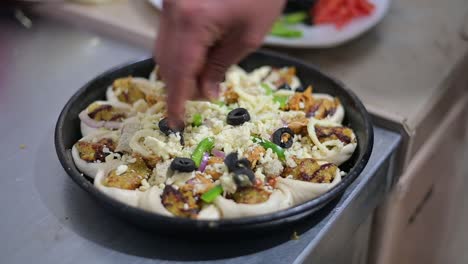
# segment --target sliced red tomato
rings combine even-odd
[[[318,0],[316,4],[311,8],[310,12],[313,19],[313,24],[334,24],[337,28],[341,28],[347,24],[353,19],[358,17],[370,15],[374,10],[375,6],[367,0]]]

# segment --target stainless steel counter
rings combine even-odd
[[[117,64],[151,55],[142,50],[64,25],[58,25],[46,20],[34,20],[32,27],[28,29],[11,19],[0,15],[0,118],[1,124],[0,151],[0,210],[2,214],[0,225],[0,263],[171,263],[179,261],[193,261],[235,263],[287,263],[309,261],[348,263],[350,259],[365,259],[366,244],[358,250],[351,242],[355,240],[364,241],[357,236],[363,225],[371,220],[372,211],[382,200],[392,181],[392,156],[400,141],[399,134],[375,127],[375,146],[368,166],[347,191],[338,199],[315,215],[288,229],[246,241],[196,243],[158,235],[135,227],[103,211],[89,196],[72,182],[61,167],[56,156],[53,143],[53,129],[60,110],[68,99],[78,88],[97,74]],[[300,236],[300,240],[289,240],[293,231],[297,231]]]

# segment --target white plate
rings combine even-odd
[[[148,0],[152,5],[158,9],[160,9],[161,11],[162,7],[162,1],[164,0]]]
[[[375,10],[370,16],[354,19],[348,24],[339,30],[333,25],[320,25],[316,26],[298,25],[293,27],[303,31],[303,35],[301,38],[291,39],[272,36],[267,36],[264,41],[265,45],[273,46],[299,48],[320,48],[335,47],[358,37],[379,23],[388,11],[391,0],[368,0],[375,5]],[[156,8],[161,9],[162,7],[162,0],[149,0]]]
[[[339,30],[333,25],[320,25],[316,26],[298,25],[295,27],[303,31],[303,37],[295,39],[281,38],[273,36],[267,36],[265,39],[265,45],[286,47],[309,48],[318,48],[335,47],[351,40],[361,35],[373,27],[380,22],[388,11],[390,4],[390,0],[368,0],[375,5],[375,10],[370,16],[354,19],[348,24]]]

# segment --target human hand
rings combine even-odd
[[[158,35],[155,50],[155,55],[160,68],[160,73],[166,84],[168,95],[167,101],[168,107],[168,115],[171,125],[177,125],[183,118],[185,100],[197,98],[213,98],[218,96],[219,90],[218,83],[223,81],[225,73],[229,66],[236,63],[249,53],[253,51],[261,44],[266,33],[270,30],[271,26],[282,10],[285,0],[196,0],[164,0]]]

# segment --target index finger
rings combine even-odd
[[[204,63],[207,48],[198,29],[194,28],[189,28],[180,25],[180,22],[174,21],[171,26],[170,31],[167,24],[172,21],[168,18],[161,22],[161,28],[157,39],[156,56],[158,60],[161,76],[166,84],[167,96],[167,111],[170,124],[175,125],[180,123],[184,116],[184,106],[186,101],[194,97],[197,91],[197,82],[198,76]]]

